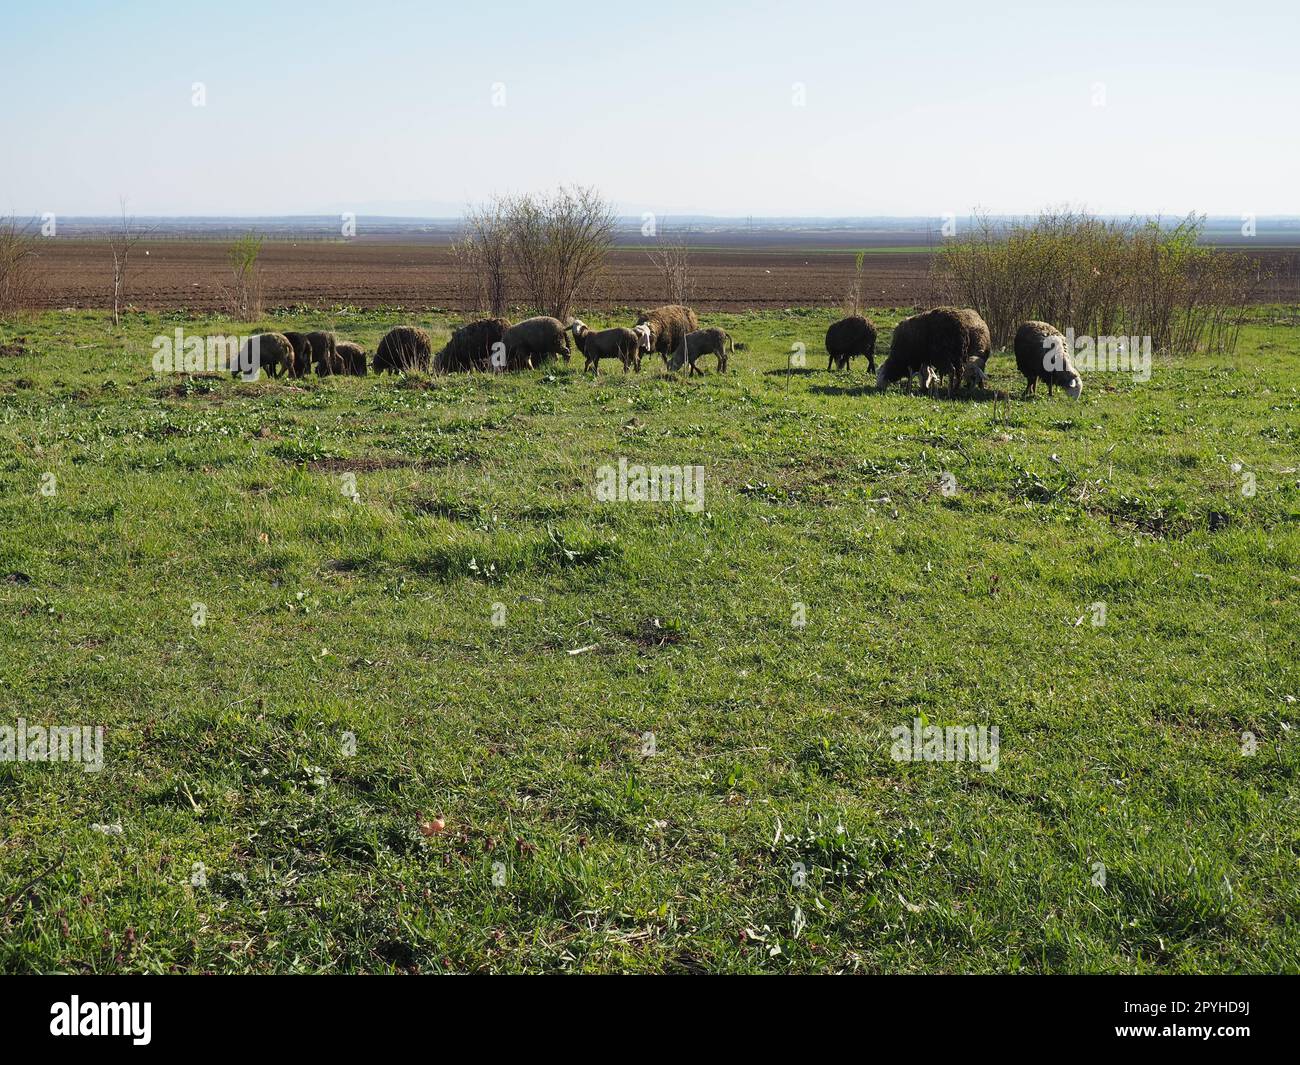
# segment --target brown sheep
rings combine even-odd
[[[294,364],[294,350],[288,338],[279,333],[265,333],[252,336],[244,343],[231,367],[232,376],[243,375],[246,380],[255,380],[259,369],[271,377],[278,376],[278,372],[290,372]]]
[[[372,361],[372,367],[376,374],[385,372],[404,373],[414,369],[428,370],[431,353],[431,343],[428,333],[417,327],[399,326],[389,331],[381,340]]]
[[[554,317],[538,316],[523,321],[509,328],[504,335],[507,369],[529,368],[539,365],[548,358],[560,355],[567,364],[571,353],[565,326]]]
[[[825,339],[825,347],[828,354],[828,372],[833,365],[842,370],[850,366],[853,356],[866,356],[869,371],[874,373],[876,369],[874,353],[878,330],[871,321],[859,315],[852,315],[835,322],[828,328]]]
[[[337,337],[332,331],[315,331],[307,334],[307,341],[311,344],[312,356],[318,377],[344,373],[343,361],[337,354]]]
[[[342,363],[344,372],[350,375],[363,376],[367,374],[367,356],[364,350],[357,344],[350,342],[337,342],[336,347],[337,354]]]
[[[625,374],[630,366],[634,366],[639,372],[641,365],[639,335],[631,329],[620,327],[597,331],[590,330],[581,320],[575,319],[570,326],[578,349],[585,359],[584,370],[597,371],[599,360],[603,358],[613,358],[621,360]]]
[[[693,310],[680,305],[666,305],[640,313],[636,325],[650,325],[650,349],[659,353],[667,364],[670,356],[681,347],[684,337],[689,333],[699,329],[699,322]]]
[[[889,355],[877,371],[877,387],[883,390],[891,383],[906,377],[910,379],[919,374],[929,380],[926,368],[932,368],[940,374],[950,376],[950,393],[955,392],[957,377],[965,363],[967,334],[961,317],[952,308],[933,308],[905,319],[896,326],[892,335]]]
[[[1018,326],[1013,345],[1018,368],[1027,380],[1024,396],[1034,393],[1039,379],[1047,382],[1050,397],[1054,385],[1061,385],[1071,398],[1078,399],[1082,390],[1082,379],[1067,355],[1065,337],[1053,326],[1043,321],[1027,321]]]
[[[306,376],[310,373],[312,362],[312,346],[306,334],[300,332],[286,331],[282,335],[286,337],[292,346],[293,354],[292,366],[289,371],[293,377],[298,378]]]
[[[504,340],[511,323],[498,317],[470,322],[455,330],[447,343],[434,357],[434,370],[443,373],[477,370],[505,369],[505,353]],[[495,349],[500,351],[500,365],[494,367],[492,357]]]
[[[733,339],[721,328],[714,327],[690,332],[685,336],[683,345],[678,348],[670,365],[670,369],[679,370],[684,364],[688,364],[688,375],[704,373],[697,365],[698,358],[705,354],[715,354],[718,360],[718,372],[726,373],[728,348],[735,350]]]

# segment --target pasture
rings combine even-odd
[[[830,309],[700,315],[744,343],[727,373],[689,380],[648,357],[643,374],[581,374],[581,360],[515,374],[245,381],[152,374],[150,341],[174,331],[248,333],[250,327],[186,314],[45,313],[0,330],[0,723],[104,725],[103,767],[0,761],[0,970],[8,972],[598,972],[1295,972],[1300,954],[1300,823],[1296,729],[1300,726],[1300,321],[1293,308],[1255,308],[1235,356],[1156,357],[1150,380],[1086,371],[1082,398],[1017,399],[1023,382],[1004,350],[988,366],[1010,404],[875,391],[864,362],[828,374],[821,346]],[[597,468],[619,462],[703,467],[703,507],[595,499]],[[998,727],[998,765],[894,759],[890,730],[914,723]],[[448,318],[374,310],[266,317],[268,330],[331,328],[371,350],[389,327],[407,321],[446,339]],[[873,311],[884,352],[902,309]],[[582,314],[591,325],[630,324],[630,315]],[[807,367],[786,370],[795,343],[807,345]]]

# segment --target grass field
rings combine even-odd
[[[1149,383],[1119,374],[1086,374],[1083,398],[1012,399],[1005,423],[990,402],[877,393],[864,365],[833,375],[819,354],[830,310],[708,317],[746,343],[727,375],[580,373],[580,364],[504,377],[315,379],[294,383],[152,376],[150,342],[157,334],[249,331],[211,318],[54,312],[0,331],[0,683],[0,724],[104,725],[103,771],[72,764],[0,763],[0,964],[3,972],[280,971],[1297,971],[1300,967],[1300,666],[1300,321],[1293,310],[1261,308],[1234,356],[1157,358]],[[704,507],[595,500],[596,467],[619,461],[703,466]],[[894,760],[891,728],[925,724],[998,726],[999,765]],[[370,349],[399,313],[342,314],[265,322],[275,328],[331,326]],[[989,363],[996,385],[1017,395],[1022,383],[1004,352]],[[809,367],[787,374],[787,351],[801,341]]]

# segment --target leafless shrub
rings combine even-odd
[[[125,199],[121,202],[122,215],[120,225],[109,228],[105,236],[112,258],[112,292],[114,325],[120,325],[120,309],[126,290],[130,257],[137,244],[149,233],[148,229],[139,226],[127,215]]]
[[[505,208],[509,238],[509,256],[524,297],[532,309],[565,322],[580,295],[589,293],[597,278],[613,240],[615,217],[612,209],[593,187],[563,187],[550,196],[523,195],[507,201]]]
[[[465,233],[453,246],[453,252],[461,267],[464,280],[463,303],[476,312],[485,313],[494,318],[504,317],[508,308],[511,285],[510,245],[511,241],[509,204],[499,198],[473,209],[465,217]]]
[[[934,283],[944,301],[976,308],[988,323],[996,345],[1007,345],[1020,321],[1039,320],[1071,326],[1080,334],[1150,336],[1155,349],[1232,351],[1252,286],[1253,269],[1245,256],[1209,248],[1198,243],[1205,218],[1193,215],[1173,227],[1149,220],[1108,221],[1069,210],[1044,213],[1032,221],[1000,227],[987,217],[977,217],[970,234],[948,241],[936,256]]]
[[[680,232],[670,236],[665,232],[664,236],[659,237],[656,246],[647,253],[660,278],[663,286],[662,292],[665,304],[688,306],[694,301],[695,289],[695,279],[692,267],[689,244],[685,234]]]
[[[7,318],[32,305],[36,287],[35,262],[35,239],[31,232],[30,227],[19,223],[14,217],[0,219],[0,318]]]
[[[841,307],[844,317],[861,316],[862,312],[862,294],[863,294],[865,251],[859,249],[855,258],[855,271],[849,289],[841,303]]]

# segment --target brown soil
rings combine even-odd
[[[345,241],[268,242],[263,249],[264,303],[269,308],[295,305],[464,309],[460,275],[447,244],[441,242]],[[856,250],[826,245],[806,248],[735,241],[694,252],[696,290],[692,305],[701,310],[732,310],[839,305],[850,287]],[[172,239],[140,244],[136,249],[127,283],[127,304],[146,310],[217,310],[222,307],[228,245],[212,240]],[[58,238],[42,244],[39,251],[40,306],[47,308],[103,308],[110,305],[108,250],[102,242]],[[863,303],[877,307],[909,307],[934,300],[928,281],[930,254],[922,251],[876,251],[865,257]],[[597,302],[606,307],[645,307],[664,302],[662,287],[644,250],[622,247],[611,252]],[[1266,248],[1254,253],[1265,269],[1289,265],[1279,280],[1259,293],[1260,302],[1300,301],[1300,274],[1295,270],[1296,249]]]

